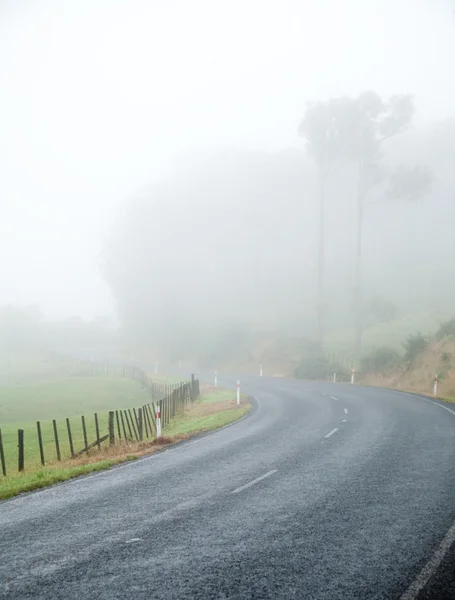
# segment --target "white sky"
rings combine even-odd
[[[39,303],[47,315],[60,316],[75,314],[89,316],[112,310],[112,298],[99,273],[99,253],[117,204],[164,175],[173,158],[196,150],[232,147],[275,150],[300,143],[295,132],[307,101],[373,89],[384,95],[403,92],[415,93],[420,123],[455,115],[455,85],[453,76],[455,49],[455,17],[451,0],[0,0],[0,302]]]

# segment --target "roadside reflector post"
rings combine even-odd
[[[336,383],[336,372],[334,372],[333,375],[333,383]]]
[[[260,377],[264,376],[263,375],[263,366],[261,363],[260,368]]]
[[[237,380],[237,405],[241,404],[240,403],[240,382],[241,381]]]
[[[351,373],[351,384],[354,384],[355,382],[355,370],[356,369],[352,368]]]
[[[155,410],[156,422],[156,427],[157,437],[161,437],[161,412],[159,403],[157,403],[156,406]]]
[[[217,388],[217,371],[214,371],[214,387]]]
[[[435,375],[434,380],[433,392],[433,396],[435,397],[437,396],[438,386],[438,375]]]

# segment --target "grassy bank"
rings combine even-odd
[[[235,391],[206,388],[201,394],[201,398],[188,407],[183,414],[173,419],[163,432],[163,437],[150,441],[126,444],[124,442],[111,447],[92,450],[89,456],[84,455],[75,459],[70,459],[60,462],[53,460],[43,468],[38,464],[33,464],[26,472],[19,474],[13,474],[5,478],[0,476],[0,499],[5,499],[23,492],[45,487],[53,484],[96,471],[108,469],[112,466],[162,449],[168,445],[181,441],[203,431],[208,431],[216,429],[235,421],[247,414],[251,407],[248,403],[246,397],[242,396],[240,406],[236,405]]]

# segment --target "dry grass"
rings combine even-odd
[[[438,389],[438,397],[455,397],[455,340],[448,338],[438,342],[432,342],[412,366],[402,366],[389,373],[368,375],[363,377],[361,382],[370,385],[430,395],[433,393],[433,382],[435,374],[439,374]]]
[[[105,460],[116,460],[127,456],[134,457],[138,457],[156,452],[163,449],[167,446],[190,438],[191,434],[177,434],[170,436],[163,436],[150,440],[139,442],[132,442],[126,443],[123,440],[112,446],[107,446],[103,447],[99,450],[91,450],[89,455],[85,454],[72,459],[70,458],[58,463],[54,461],[50,466],[65,468],[75,466],[91,464]],[[196,435],[196,431],[191,435]]]

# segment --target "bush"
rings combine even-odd
[[[406,340],[401,344],[405,350],[405,360],[412,363],[420,354],[424,352],[428,344],[428,338],[419,331],[415,334],[410,334]]]
[[[364,372],[383,372],[397,365],[400,360],[400,356],[397,351],[392,348],[386,347],[385,346],[374,350],[362,358],[361,363],[361,370]]]
[[[346,368],[329,360],[328,358],[321,354],[315,354],[313,355],[309,355],[300,361],[295,370],[295,377],[302,379],[312,379],[321,380],[332,379],[333,373],[337,372],[337,380],[340,381],[347,380],[350,375]]]
[[[449,352],[443,352],[441,355],[441,362],[446,363],[446,364],[451,362],[452,356],[453,355]]]
[[[435,340],[439,341],[451,335],[455,335],[455,318],[444,322],[440,324],[439,328],[435,334]]]

